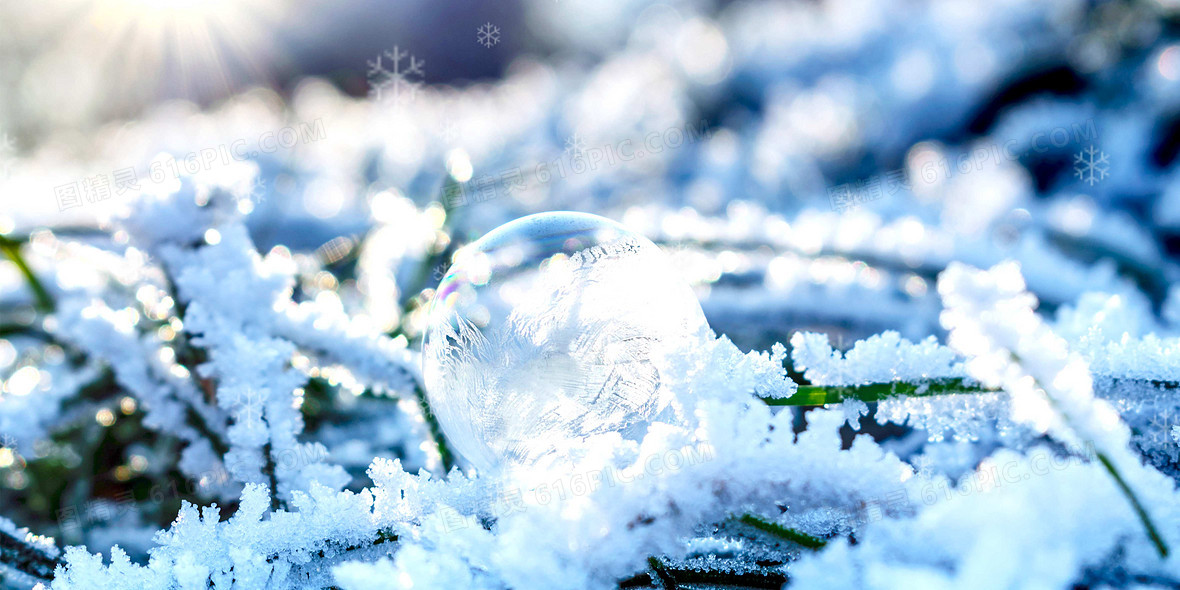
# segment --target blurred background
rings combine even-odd
[[[1177,257],[1180,240],[1180,1],[924,0],[741,1],[535,0],[513,1],[94,0],[2,1],[0,10],[0,234],[29,245],[29,264],[54,279],[50,290],[96,289],[110,279],[91,254],[68,244],[122,253],[127,236],[108,232],[110,218],[140,195],[176,191],[184,182],[229,187],[260,252],[291,257],[299,278],[296,300],[326,300],[413,345],[420,336],[422,314],[453,250],[502,223],[534,211],[590,211],[619,221],[663,245],[698,294],[712,327],[745,349],[765,349],[801,329],[827,331],[836,347],[887,329],[912,339],[942,335],[934,277],[952,259],[983,267],[1016,258],[1046,314],[1073,304],[1088,290],[1125,295],[1127,304],[1180,327]],[[0,340],[0,396],[27,393],[61,361],[61,350]],[[5,493],[20,494],[26,523],[55,518],[63,490],[33,492],[23,458],[1,453]],[[307,408],[309,431],[359,478],[373,454],[401,455],[411,469],[415,454],[379,437],[348,454]],[[35,318],[17,264],[0,260],[0,297],[6,324],[27,325]],[[112,439],[111,463],[111,481],[132,481],[148,461]],[[70,474],[86,454],[53,468]],[[157,525],[176,513],[161,509]]]

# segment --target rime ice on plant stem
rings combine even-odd
[[[529,216],[502,226],[460,252],[439,286],[432,308],[423,354],[424,376],[431,405],[453,446],[475,466],[484,470],[507,464],[529,464],[565,445],[575,445],[587,437],[616,432],[637,439],[648,421],[668,415],[671,395],[660,371],[672,349],[707,327],[702,312],[691,290],[670,271],[658,246],[611,221],[591,215],[563,212]]]
[[[1084,360],[1069,348],[1067,342],[1049,328],[1034,312],[1036,298],[1027,292],[1018,265],[1004,262],[988,271],[977,270],[960,263],[953,263],[940,275],[938,288],[947,308],[942,317],[943,324],[950,332],[950,345],[969,357],[968,371],[986,384],[1003,386],[1013,397],[1013,414],[1072,446],[1082,443],[1093,444],[1097,450],[1097,457],[1121,489],[1138,516],[1161,557],[1169,555],[1167,545],[1132,486],[1126,483],[1126,474],[1142,471],[1142,464],[1126,449],[1131,433],[1115,411],[1107,402],[1094,398],[1092,376]]]

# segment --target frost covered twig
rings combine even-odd
[[[33,326],[18,323],[8,324],[10,323],[0,324],[0,338],[5,338],[17,335],[27,336],[48,342],[53,342],[52,335],[40,328]]]
[[[27,530],[19,529],[7,519],[0,517],[0,571],[7,570],[13,571],[39,581],[48,581],[53,579],[53,570],[61,564],[59,557],[60,553],[51,541],[32,536]]]

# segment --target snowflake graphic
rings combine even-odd
[[[1171,429],[1175,427],[1173,423],[1173,414],[1170,408],[1166,408],[1158,413],[1149,421],[1149,426],[1153,426],[1151,437],[1154,442],[1167,442]]]
[[[565,139],[565,152],[573,157],[579,157],[587,147],[585,141],[576,131],[572,136]]]
[[[448,117],[443,120],[439,127],[439,136],[447,143],[452,143],[457,138],[458,134],[457,127],[453,121]]]
[[[485,47],[490,48],[495,45],[500,41],[500,31],[498,27],[489,22],[477,28],[477,42]]]
[[[6,433],[0,436],[0,447],[12,449],[16,450],[17,443],[16,439],[11,435]]]
[[[255,428],[258,420],[262,417],[263,409],[262,404],[263,400],[261,395],[252,388],[247,388],[246,390],[238,393],[237,398],[233,401],[237,415],[238,421],[245,422],[250,430]]]
[[[934,473],[934,461],[926,455],[919,455],[914,457],[911,461],[917,475],[926,478],[931,477]]]
[[[371,89],[370,93],[375,95],[377,101],[382,102],[388,99],[396,106],[401,106],[413,100],[423,84],[424,73],[423,68],[425,60],[418,60],[407,51],[402,51],[395,45],[392,51],[385,51],[377,56],[376,61],[367,61],[369,68],[367,75]],[[386,58],[393,63],[382,66],[382,58]],[[403,67],[403,61],[408,58],[408,67]]]
[[[1109,162],[1108,155],[1092,146],[1075,155],[1074,168],[1078,178],[1092,186],[1106,177],[1109,169]]]
[[[261,178],[255,178],[248,194],[250,201],[257,204],[261,204],[266,198],[266,181]]]
[[[12,157],[16,151],[14,143],[8,133],[5,132],[0,135],[0,178],[5,178],[8,176],[13,158]]]

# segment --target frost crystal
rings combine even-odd
[[[677,2],[674,12],[625,3],[528,1],[497,24],[477,22],[475,51],[464,20],[452,49],[471,61],[428,88],[424,63],[402,45],[319,79],[281,79],[283,91],[253,90],[221,100],[208,96],[141,109],[113,100],[103,68],[54,68],[64,57],[109,56],[80,34],[41,43],[45,26],[7,27],[3,103],[21,102],[0,136],[0,572],[4,588],[179,590],[762,588],[1179,588],[1180,548],[1180,176],[1175,138],[1178,80],[1174,1],[1158,10],[1122,10],[1145,3],[1043,2]],[[625,260],[628,244],[564,249],[548,263],[558,278],[538,289],[503,290],[515,322],[480,296],[463,320],[433,325],[430,306],[465,303],[453,285],[501,285],[478,258],[461,261],[468,241],[516,218],[564,208],[602,215],[671,255],[617,278],[569,267]],[[7,3],[4,22],[39,24],[36,3]],[[531,54],[504,64],[494,52],[510,30]],[[86,71],[79,92],[46,93],[51,76]],[[416,353],[433,328],[454,347]],[[228,60],[230,79],[254,71],[255,60]],[[432,55],[453,63],[444,35],[430,41]],[[857,197],[849,211],[832,211],[831,194]],[[709,326],[666,326],[703,311]],[[358,97],[351,71],[368,79],[369,97]],[[525,454],[527,469],[488,468]],[[359,47],[372,39],[323,37]]]

